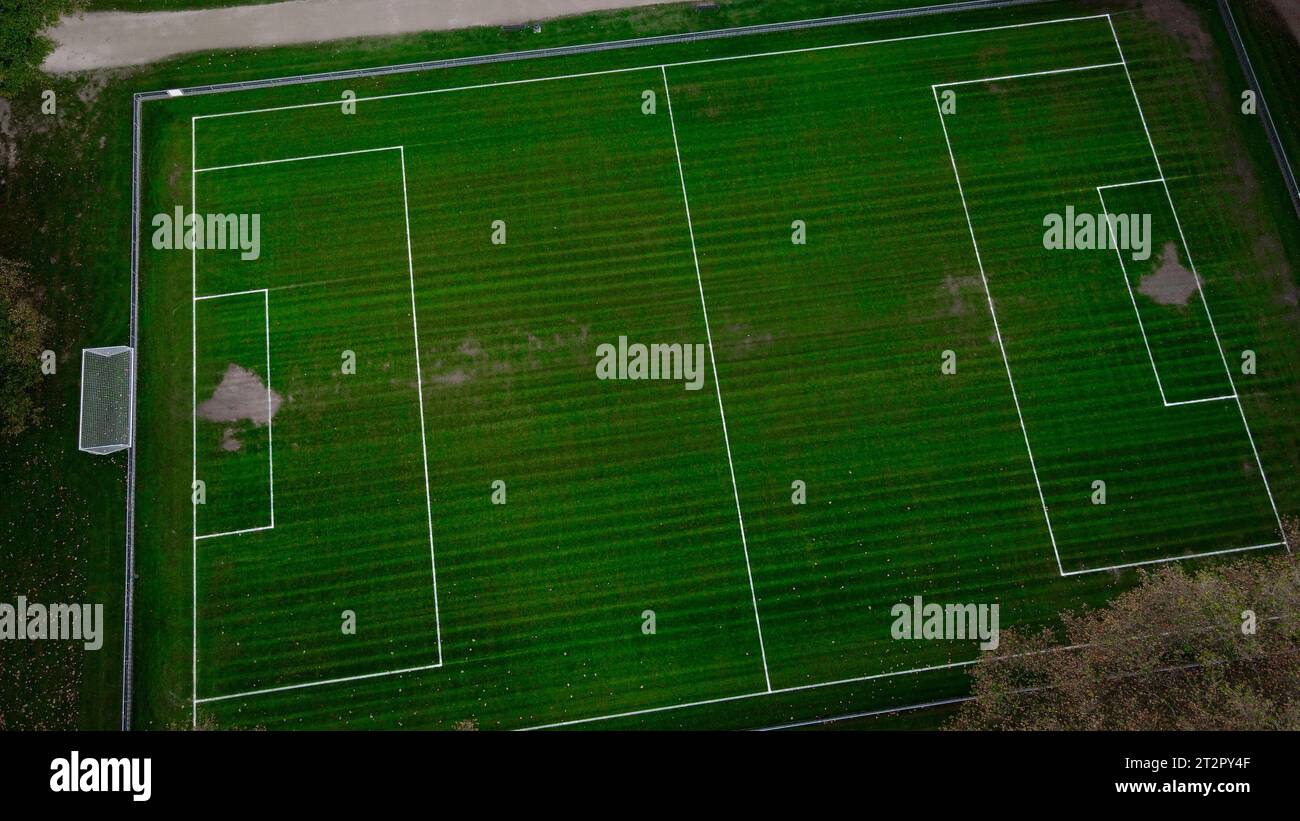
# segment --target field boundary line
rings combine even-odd
[[[197,482],[197,278],[197,243],[191,242],[191,264],[192,398],[192,478],[191,493]],[[192,523],[192,678],[191,721],[192,727],[197,727],[197,547],[198,543],[197,506],[191,497]],[[191,214],[197,214],[196,197],[197,186],[196,181],[196,131],[195,120],[191,117]],[[138,233],[138,219],[135,228]]]
[[[693,43],[755,35],[779,33],[971,11],[991,10],[1041,4],[1051,0],[959,0],[947,3],[809,19],[704,30],[527,50],[500,52],[357,69],[341,70],[139,92],[135,96],[141,100],[161,100],[192,96],[407,73],[613,51],[630,48]]]
[[[415,290],[404,146],[399,145],[237,164],[199,169],[195,167],[196,147],[196,117],[191,117],[192,189],[191,213],[197,213],[195,181],[197,173],[331,158],[386,151],[398,151],[402,185],[405,233],[417,378],[417,398],[419,410],[427,526],[430,548],[436,641],[438,661],[432,664],[251,690],[225,695],[197,697],[197,542],[204,539],[240,535],[274,529],[273,464],[271,468],[272,498],[271,525],[201,535],[197,531],[197,505],[191,505],[194,512],[192,583],[192,725],[197,727],[197,706],[203,703],[441,668],[443,664],[435,547],[433,538],[430,481],[428,471],[427,449]],[[192,422],[193,438],[193,477],[197,480],[197,343],[196,306],[200,301],[259,293],[264,296],[267,364],[268,455],[272,454],[270,434],[271,386],[270,373],[269,288],[257,288],[201,296],[197,296],[197,243],[192,243],[192,384],[194,409]]]
[[[731,452],[728,431],[720,386],[720,382],[709,322],[692,221],[674,117],[668,80],[665,67],[661,66],[665,95],[666,106],[668,110],[687,226],[708,344],[728,463],[743,549],[767,691],[772,691],[759,612],[739,494]]]
[[[1168,202],[1194,278],[1231,387],[1261,478],[1275,516],[1279,537],[1289,553],[1292,549],[1287,538],[1278,508],[1261,459],[1230,367],[1198,272],[1177,211],[1164,170],[1154,143],[1136,87],[1112,18],[1109,12],[1106,16],[1117,51],[1120,56],[1124,71]]]
[[[505,86],[524,85],[550,81],[576,79],[605,75],[724,62],[879,45],[968,34],[975,34],[1068,23],[1107,19],[1105,13],[1012,24],[946,31],[846,43],[822,45],[747,54],[650,64],[539,77],[500,81],[355,98],[346,102],[370,102]],[[314,102],[194,115],[194,119],[213,119],[290,110],[343,105],[344,99],[333,99]]]

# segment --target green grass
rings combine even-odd
[[[752,23],[863,10],[861,1],[831,0],[815,3],[764,0],[734,4],[703,14],[681,5],[589,14],[549,21],[542,33],[504,33],[494,27],[268,49],[188,55],[162,64],[101,73],[46,77],[10,100],[8,145],[15,149],[0,186],[0,254],[31,263],[43,287],[38,306],[56,325],[48,345],[59,354],[60,374],[45,380],[37,398],[45,410],[42,424],[0,449],[0,468],[23,502],[0,507],[0,549],[8,588],[33,600],[104,602],[107,622],[104,650],[89,655],[54,644],[4,643],[0,647],[5,686],[0,687],[0,718],[7,727],[117,727],[119,706],[125,455],[92,458],[75,450],[78,403],[77,364],[82,347],[126,342],[128,329],[131,93],[140,90],[445,57]],[[174,578],[179,559],[170,549],[139,556],[138,575],[159,585],[142,597],[137,637],[147,647],[176,640],[179,619],[188,619],[188,582]],[[147,651],[138,660],[141,680],[153,682],[188,670]],[[147,723],[157,724],[152,716],[174,714],[171,698],[153,690],[138,699]],[[57,92],[57,115],[42,113],[44,90]]]
[[[941,65],[941,53],[913,51],[912,77],[869,76],[860,95],[841,89],[828,99],[806,100],[802,111],[827,129],[806,128],[786,140],[800,119],[773,120],[770,110],[750,124],[742,150],[777,142],[781,149],[766,160],[771,199],[798,200],[795,170],[820,172],[819,191],[830,191],[841,207],[811,220],[813,240],[791,264],[788,245],[789,208],[769,206],[769,221],[731,212],[740,229],[761,225],[771,245],[755,243],[754,235],[738,239],[704,212],[711,202],[762,207],[761,192],[727,196],[765,162],[714,155],[700,143],[709,119],[694,108],[688,91],[673,85],[722,380],[758,580],[766,570],[765,599],[803,607],[809,650],[783,645],[769,648],[812,660],[807,681],[853,667],[855,676],[894,661],[916,648],[888,647],[889,656],[861,658],[871,642],[844,632],[852,648],[841,653],[827,624],[851,625],[863,578],[852,575],[870,564],[864,550],[915,519],[907,505],[928,503],[937,531],[920,531],[921,550],[907,550],[912,536],[897,536],[883,578],[876,581],[873,601],[886,601],[892,585],[929,572],[929,587],[919,592],[952,598],[1000,595],[1009,621],[1049,624],[1061,606],[1100,601],[1132,583],[1133,572],[1056,582],[1000,363],[968,357],[963,346],[960,386],[991,385],[982,408],[967,390],[947,389],[967,405],[965,414],[933,403],[916,404],[902,384],[944,390],[928,380],[938,353],[929,345],[915,377],[904,383],[876,376],[864,367],[873,392],[888,380],[894,407],[875,402],[864,386],[857,404],[843,384],[847,365],[822,356],[816,365],[829,375],[812,395],[800,393],[796,410],[783,409],[795,387],[778,383],[767,391],[759,367],[746,374],[736,341],[745,331],[729,329],[720,313],[729,310],[776,322],[789,304],[800,345],[830,335],[817,323],[871,315],[852,301],[847,255],[815,239],[828,229],[854,252],[870,250],[892,267],[931,262],[919,269],[940,283],[912,288],[908,271],[858,260],[860,292],[881,303],[877,314],[923,309],[910,317],[877,317],[875,326],[848,336],[879,366],[903,374],[907,358],[880,330],[900,323],[914,340],[954,334],[944,348],[987,341],[990,328],[933,107],[901,108],[879,102],[888,84],[901,96],[905,87],[990,72],[1012,56],[993,43],[975,56],[953,53],[954,70],[938,78],[915,74]],[[123,342],[126,334],[129,96],[131,91],[443,57],[862,10],[862,3],[830,2],[811,6],[784,2],[726,4],[717,14],[701,15],[678,5],[549,22],[542,34],[504,34],[493,28],[248,52],[188,56],[147,69],[116,73],[103,87],[82,76],[47,81],[59,91],[60,114],[51,120],[36,116],[40,88],[13,101],[20,132],[18,166],[7,170],[0,197],[11,218],[0,228],[0,253],[28,260],[44,275],[46,310],[59,324],[55,345],[63,362],[73,361],[80,346]],[[1300,411],[1300,350],[1293,260],[1300,258],[1300,232],[1272,165],[1272,155],[1254,123],[1237,114],[1237,90],[1243,85],[1213,4],[1198,0],[1189,15],[1215,46],[1206,58],[1141,14],[1115,15],[1198,268],[1204,278],[1226,350],[1251,347],[1260,354],[1261,372],[1243,385],[1243,400],[1281,509],[1300,511],[1300,429],[1293,422]],[[190,426],[189,269],[183,254],[162,269],[145,265],[141,427],[156,426],[167,447],[141,441],[136,721],[140,726],[188,726],[190,697]],[[76,439],[76,379],[50,380],[45,399],[48,423],[5,451],[4,470],[24,503],[0,509],[6,577],[31,598],[108,602],[110,626],[120,622],[122,456],[93,460],[67,445]],[[414,675],[224,703],[210,716],[228,726],[445,726],[450,719],[477,715],[484,726],[522,726],[551,710],[575,714],[616,700],[588,689],[573,704],[557,707],[551,699],[563,662],[525,671],[503,652],[469,671],[464,659],[484,656],[478,649],[466,653],[455,630],[481,630],[507,644],[528,617],[539,623],[536,612],[499,617],[493,624],[446,618],[448,663],[443,680]],[[1032,8],[354,82],[361,95],[908,34],[1092,12],[1096,6],[1062,3]],[[0,710],[10,726],[116,726],[118,634],[111,630],[100,654],[58,653],[56,645],[0,645]],[[607,722],[598,727],[732,726],[735,728],[887,707],[959,695],[967,689],[962,670],[789,692]],[[146,216],[188,201],[189,119],[198,109],[253,106],[336,98],[344,84],[146,105]],[[836,444],[850,439],[842,434],[846,413],[865,434],[893,427],[896,442],[886,432],[871,441],[894,450],[879,456],[852,439],[853,448],[825,467],[792,457],[780,436],[756,442],[740,430],[774,429],[795,444],[815,446],[801,419],[820,419],[819,432]],[[781,517],[828,509],[854,499],[879,519],[862,526],[850,518],[815,513],[807,546],[776,569],[756,563]],[[439,538],[440,589],[449,608],[500,603],[491,575],[448,558]],[[1005,492],[989,491],[980,471],[968,475],[922,470],[928,457],[920,449],[909,450],[904,437],[923,431],[927,443],[970,452],[947,464],[1007,465]],[[290,152],[296,131],[286,128],[212,143],[237,158],[257,159],[271,146],[288,153],[313,153],[339,143],[339,131]],[[814,491],[800,512],[788,507],[788,481],[764,490],[751,462],[772,460],[771,475],[800,466]],[[1020,60],[1040,59],[1042,68],[1073,60],[1069,40],[1014,54]],[[895,208],[938,234],[891,235],[895,222],[879,215],[880,203]],[[888,468],[870,478],[870,502],[851,492],[862,487],[860,468],[844,480],[842,466],[869,459]],[[767,281],[769,268],[792,282],[771,281],[770,299],[743,298],[744,271]],[[684,672],[645,681],[646,689],[670,697],[690,690]],[[414,241],[425,244],[414,259],[422,282],[434,265],[426,229],[416,229]],[[882,237],[835,231],[835,222],[871,221]],[[527,582],[535,570],[501,558],[492,569]],[[863,102],[873,104],[876,117],[856,117],[856,135],[846,140],[840,130]],[[799,623],[785,608],[769,616],[765,603],[765,630]],[[982,135],[958,147],[963,162],[980,162]],[[338,370],[338,350],[321,353],[319,379]],[[1103,112],[1099,124],[1132,125],[1122,112]],[[1098,260],[1096,269],[1122,289],[1121,273]],[[743,633],[730,654],[735,660],[752,653]],[[904,141],[874,142],[881,130],[902,130]],[[958,544],[948,555],[922,555],[932,544]],[[291,593],[294,581],[267,578],[266,587]],[[842,599],[825,618],[809,603]],[[483,501],[490,490],[478,482],[464,502]],[[700,682],[720,695],[728,686],[721,676]],[[421,337],[438,309],[420,308]],[[249,658],[286,660],[282,646]],[[606,670],[625,671],[629,666],[607,652]],[[487,232],[478,214],[469,234],[478,242]],[[274,609],[247,610],[246,617],[275,620]],[[536,170],[539,182],[554,177],[549,158]],[[760,77],[757,82],[777,87],[799,78]],[[413,220],[440,212],[413,202]],[[258,430],[244,431],[242,440],[252,455]],[[924,249],[933,242],[944,264],[936,266]],[[516,464],[545,464],[541,455],[521,456]],[[829,288],[839,299],[820,298],[812,285]],[[485,519],[461,516],[479,534]],[[735,540],[717,561],[735,561]],[[864,147],[878,149],[859,173]],[[455,128],[454,110],[435,132]],[[951,430],[926,424],[936,412]],[[602,624],[589,614],[576,631]],[[1130,313],[1110,315],[1132,330]],[[473,578],[483,588],[458,597]],[[781,581],[806,585],[803,590],[781,590]],[[422,301],[444,286],[421,287]],[[730,117],[731,134],[742,132],[738,116]],[[722,170],[715,181],[704,176],[710,165]],[[861,556],[850,542],[865,533]],[[735,693],[749,692],[751,679],[736,685]],[[733,334],[730,349],[720,343],[722,334]],[[491,259],[485,253],[470,258],[475,265]],[[230,327],[232,341],[249,329]],[[257,624],[236,626],[252,636]]]
[[[1232,4],[1234,18],[1287,155],[1294,167],[1300,152],[1300,45],[1294,32],[1269,0],[1240,0]]]
[[[726,726],[767,723],[952,694],[960,669],[795,689],[973,659],[973,645],[890,640],[891,604],[911,599],[1000,602],[1004,625],[1050,625],[1061,607],[1100,601],[1125,575],[1059,576],[929,84],[1116,60],[1105,21],[1072,23],[1067,39],[1041,27],[670,68],[667,73],[709,320],[705,328],[659,62],[862,39],[859,28],[249,93],[147,104],[147,214],[189,200],[190,115],[362,96],[645,65],[650,69],[364,102],[351,117],[328,105],[196,121],[196,165],[208,167],[399,145],[405,149],[198,173],[198,211],[262,213],[265,254],[250,264],[229,251],[197,254],[198,294],[269,287],[272,385],[284,401],[274,421],[276,529],[198,541],[198,686],[200,698],[433,663],[421,450],[427,450],[444,666],[399,676],[205,702],[199,714],[226,726],[445,726],[472,717],[483,727],[518,727],[723,698],[734,700],[615,721],[606,726]],[[1044,251],[1041,216],[1069,204],[1097,211],[1095,186],[1153,177],[1153,161],[1122,69],[960,87],[958,113],[947,120],[1066,571],[1271,541],[1272,516],[1233,402],[1163,408],[1115,252]],[[142,510],[142,552],[164,551],[181,564],[147,606],[173,628],[145,645],[151,722],[184,721],[189,693],[190,384],[187,253],[149,251],[142,262],[148,332],[170,343],[142,346],[141,455],[153,504]],[[603,341],[706,342],[711,331],[765,652],[760,651],[717,396],[673,383],[602,383],[595,378],[595,347]],[[222,450],[223,424],[198,423],[200,478],[215,476],[199,532],[265,524],[262,430],[244,424],[248,448]],[[199,302],[199,403],[209,396],[229,363],[264,372],[258,298]],[[1208,326],[1146,304],[1163,361],[1188,396],[1226,377],[1205,354]],[[1212,246],[1194,248],[1226,347],[1254,330]],[[416,390],[400,179],[405,172],[423,395]],[[1109,481],[1110,504],[1089,505],[1092,479]],[[940,351],[958,351],[958,376],[940,375]],[[358,375],[339,374],[342,350],[358,352]],[[338,630],[342,609],[358,611],[357,636]],[[789,243],[793,219],[808,223],[808,245]],[[489,243],[492,220],[508,222],[508,244]],[[508,505],[490,503],[493,480],[508,482]],[[808,484],[807,506],[789,503],[793,480]],[[1121,35],[1142,43],[1149,30],[1122,20]],[[644,89],[659,94],[657,114],[639,112]],[[643,610],[656,611],[658,634],[641,634]]]

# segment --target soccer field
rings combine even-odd
[[[193,723],[302,727],[355,726],[721,726],[814,717],[862,704],[900,706],[946,693],[979,652],[976,642],[894,640],[892,606],[914,601],[1000,604],[1002,626],[1048,624],[1062,607],[1106,597],[1136,566],[1285,546],[1276,500],[1238,392],[1244,353],[1223,340],[1245,321],[1225,277],[1212,281],[1196,264],[1216,238],[1184,231],[1185,207],[1166,173],[1114,20],[1105,14],[881,37],[809,43],[807,34],[736,38],[720,56],[694,46],[612,51],[598,65],[567,58],[174,99],[149,133],[144,214],[258,215],[259,248],[141,250],[142,348],[157,346],[141,376],[140,458],[169,461],[167,485],[141,504],[143,538],[185,571],[164,630],[185,648],[154,669]],[[698,378],[601,379],[601,347],[641,344],[700,351]],[[1094,216],[1088,240],[1069,227],[1071,248],[1046,247],[1050,215]],[[1136,234],[1118,217],[1148,217]]]

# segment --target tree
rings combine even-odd
[[[42,32],[56,23],[62,14],[73,11],[80,6],[79,0],[0,0],[0,97],[10,98],[28,84],[39,73],[41,64],[53,48],[53,42]]]
[[[1246,559],[1191,574],[1175,563],[1142,574],[1138,585],[1099,610],[1063,614],[1064,643],[1048,628],[1036,634],[1002,630],[1000,647],[990,658],[971,667],[974,700],[966,702],[950,726],[955,729],[1083,730],[1106,729],[1151,730],[1300,729],[1300,563],[1288,553]],[[1300,522],[1287,521],[1288,537],[1294,545]]]
[[[28,265],[0,257],[0,438],[15,437],[40,420],[41,412],[35,397],[37,382],[41,379],[40,354],[46,349],[52,326],[49,320],[38,311],[32,298]]]

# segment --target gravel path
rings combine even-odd
[[[194,51],[255,48],[300,43],[525,22],[606,9],[652,5],[665,0],[291,0],[287,2],[194,11],[134,13],[128,12],[95,12],[66,17],[49,33],[57,46],[42,66],[46,71],[58,73],[143,64]]]

